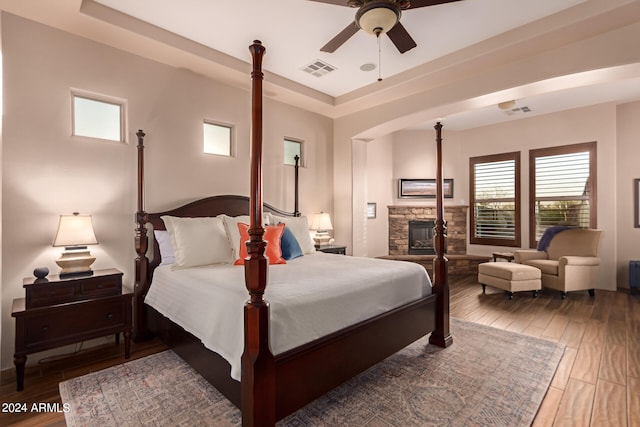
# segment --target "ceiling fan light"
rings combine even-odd
[[[356,15],[356,22],[360,28],[368,33],[378,35],[385,33],[395,26],[400,17],[400,11],[395,4],[386,2],[372,2],[359,9]]]
[[[498,108],[502,110],[509,110],[513,108],[515,106],[516,102],[515,100],[508,100],[510,101],[505,101],[498,104]]]

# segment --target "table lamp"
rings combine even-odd
[[[94,274],[90,266],[95,260],[88,249],[86,245],[98,244],[92,225],[92,219],[90,215],[84,215],[74,212],[73,215],[60,215],[59,226],[53,244],[54,247],[64,246],[66,250],[62,253],[60,258],[56,260],[56,264],[61,267],[60,276],[79,275],[89,275]]]
[[[320,212],[313,215],[311,229],[316,231],[314,238],[315,244],[322,246],[329,244],[330,237],[327,231],[333,229],[329,213]]]

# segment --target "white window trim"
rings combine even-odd
[[[287,141],[295,142],[300,144],[300,159],[299,164],[298,162],[299,167],[305,167],[306,161],[306,145],[305,141],[299,138],[289,137],[285,136],[283,139],[283,144],[286,140]],[[295,166],[294,164],[284,163],[285,166],[289,166],[293,167]]]
[[[90,141],[104,141],[112,143],[117,142],[128,144],[128,101],[125,99],[97,93],[75,88],[71,88],[70,91],[71,115],[71,125],[70,134],[72,138]],[[107,139],[84,136],[85,135],[75,135],[75,105],[74,98],[77,97],[108,103],[120,106],[120,140],[118,141]]]
[[[203,124],[201,128],[202,134],[201,140],[203,145],[202,150],[203,154],[213,156],[217,156],[223,158],[234,158],[236,155],[236,130],[234,124],[226,123],[221,121],[205,119],[202,122]],[[230,129],[230,147],[230,152],[228,156],[223,154],[211,153],[204,151],[204,124],[207,124],[216,126],[225,127]]]

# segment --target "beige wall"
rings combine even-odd
[[[391,135],[367,142],[367,202],[376,203],[376,219],[366,219],[367,247],[367,256],[374,257],[388,254],[388,206],[392,204],[396,187],[393,177],[393,146],[394,141]]]
[[[636,102],[617,106],[617,153],[615,173],[617,206],[616,215],[617,230],[616,259],[616,270],[619,287],[628,287],[629,280],[628,275],[628,260],[640,260],[640,228],[634,228],[633,223],[634,219],[633,212],[633,180],[640,178],[640,102]]]
[[[394,132],[393,137],[393,177],[397,184],[397,179],[436,179],[436,137],[435,130],[421,131],[405,131]],[[461,158],[461,150],[458,132],[448,131],[445,121],[442,132],[442,162],[444,178],[454,179],[454,197],[445,199],[445,204],[458,205],[464,204],[467,192],[467,183],[464,179],[464,163]],[[397,205],[420,205],[435,206],[435,199],[427,199],[399,198],[398,189],[395,187],[393,203]]]
[[[2,14],[2,52],[4,63],[4,96],[2,178],[2,328],[2,368],[12,367],[14,322],[10,315],[11,301],[24,296],[21,278],[31,276],[34,267],[47,266],[53,272],[58,270],[53,260],[59,256],[60,248],[51,248],[59,214],[76,211],[92,214],[99,245],[90,249],[97,258],[93,268],[117,268],[125,272],[125,284],[132,287],[134,250],[133,244],[136,174],[135,131],[141,127],[146,133],[146,207],[149,212],[174,207],[180,203],[215,194],[249,194],[249,174],[250,93],[223,85],[186,70],[169,67],[7,14]],[[305,140],[306,167],[300,173],[301,209],[304,214],[322,211],[332,212],[332,123],[330,119],[270,100],[264,100],[264,201],[287,210],[293,210],[293,168],[283,165],[282,139],[286,136]],[[70,87],[127,99],[128,103],[128,144],[81,140],[70,136]],[[202,119],[221,121],[235,126],[236,157],[229,158],[202,154]]]

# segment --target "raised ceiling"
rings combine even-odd
[[[368,72],[360,70],[363,64],[378,64],[378,49],[375,37],[361,30],[333,53],[320,52],[321,47],[353,20],[357,9],[305,0],[252,0],[230,1],[190,0],[95,0],[99,3],[192,40],[243,61],[248,61],[248,43],[255,38],[261,40],[268,50],[264,60],[264,69],[334,97],[341,96],[377,82],[378,68]],[[381,37],[381,74],[384,79],[471,45],[584,2],[585,0],[462,0],[462,1],[404,11],[400,20],[419,46],[401,55],[386,36]],[[320,77],[303,72],[304,68],[319,59],[333,66],[336,70]]]
[[[191,0],[58,0],[54,2],[33,0],[0,0],[0,7],[9,12],[175,66],[186,68],[236,86],[247,87],[248,47],[252,40],[260,39],[267,48],[264,64],[266,95],[334,118],[342,117],[400,99],[413,91],[423,91],[437,83],[436,74],[470,73],[464,67],[466,61],[488,58],[496,62],[514,60],[525,45],[532,52],[550,49],[640,22],[640,0],[467,0],[405,11],[400,20],[419,46],[401,55],[386,37],[382,37],[379,53],[375,37],[360,31],[334,53],[321,52],[320,48],[354,19],[355,9],[306,0],[253,0],[231,1]],[[465,102],[443,102],[439,114],[448,116],[448,128],[464,129],[517,118],[605,102],[627,102],[640,99],[640,69],[632,62],[611,64],[609,68],[550,79],[540,69],[540,78],[529,70],[526,84],[470,96]],[[304,72],[304,67],[318,60],[330,64],[336,70],[319,77]],[[515,111],[500,111],[495,104],[511,99],[516,99]],[[418,114],[408,125],[420,129],[421,120]],[[528,107],[529,113],[522,113],[522,107]],[[377,82],[379,72],[384,79]]]

